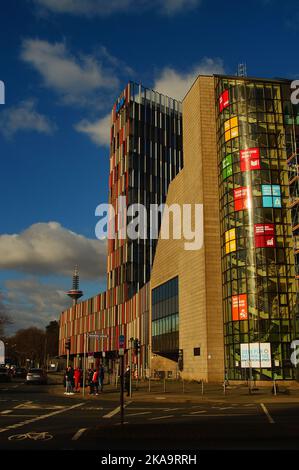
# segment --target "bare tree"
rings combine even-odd
[[[45,354],[50,357],[53,357],[58,356],[59,333],[59,323],[56,321],[50,321],[50,322],[46,327],[46,341]]]
[[[46,339],[45,331],[35,327],[29,327],[31,328],[24,329],[17,331],[15,335],[9,338],[7,342],[8,348],[8,353],[10,358],[14,360],[20,365],[25,365],[28,358],[36,367],[37,365],[41,366],[44,364],[45,354],[45,337]]]

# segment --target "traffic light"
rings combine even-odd
[[[138,338],[134,339],[134,351],[135,355],[138,355],[140,352],[141,345],[139,340],[137,339]]]
[[[66,350],[70,350],[71,348],[71,339],[69,338],[70,339],[66,339],[65,342],[65,348]]]

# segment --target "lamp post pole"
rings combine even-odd
[[[84,345],[83,362],[83,388],[82,392],[83,394],[83,398],[85,395],[85,389],[86,371],[86,343],[87,335],[88,334],[84,333]]]
[[[130,399],[132,396],[132,347],[134,340],[134,339],[132,336],[130,339],[130,351],[129,358],[130,376],[129,387],[129,391]]]

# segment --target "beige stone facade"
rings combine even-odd
[[[203,380],[211,382],[224,380],[224,357],[222,303],[221,256],[220,247],[219,206],[215,108],[214,77],[199,76],[183,101],[183,126],[184,168],[170,184],[166,204],[203,204],[204,236],[204,246],[199,250],[184,250],[185,240],[159,239],[151,276],[151,290],[175,276],[179,276],[179,348],[183,350],[184,367],[181,376],[186,379]],[[152,370],[162,363],[161,357],[152,356]],[[176,370],[174,361],[172,369],[168,360],[165,364],[166,370]],[[200,356],[194,356],[194,348],[200,348]]]

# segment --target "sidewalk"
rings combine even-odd
[[[171,381],[151,381],[151,384],[142,381],[137,384],[133,381],[132,392],[132,397],[134,401],[158,403],[158,401],[170,403],[198,403],[202,402],[241,403],[247,402],[258,403],[262,402],[287,403],[299,403],[299,388],[297,384],[293,384],[287,387],[278,385],[277,395],[272,395],[272,382],[268,387],[256,386],[249,394],[249,388],[245,385],[230,385],[226,387],[225,394],[222,384],[206,384],[202,387],[201,383],[186,383]],[[104,386],[104,393],[97,396],[89,395],[89,387],[85,387],[85,397],[82,396],[82,392],[67,397],[72,397],[89,400],[117,400],[121,391],[112,384]],[[49,386],[49,393],[58,396],[64,396],[65,389],[62,384],[57,385],[57,383]]]

